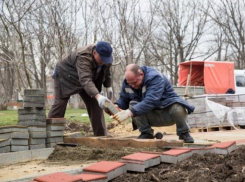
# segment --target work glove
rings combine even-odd
[[[106,90],[108,99],[110,99],[111,100],[113,96],[113,92],[112,87],[107,87]]]
[[[105,102],[108,101],[106,102],[111,102],[108,98],[99,94],[99,96],[97,98],[98,103],[101,108],[104,109],[105,107]]]
[[[132,114],[130,110],[126,109],[128,110],[122,110],[113,116],[113,118],[117,120],[119,122],[125,121],[126,120],[131,117]]]

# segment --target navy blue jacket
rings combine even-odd
[[[189,114],[193,112],[195,108],[187,103],[184,99],[180,98],[173,89],[173,88],[168,78],[153,68],[145,66],[140,67],[144,73],[144,78],[140,87],[140,89],[134,89],[128,84],[126,80],[123,81],[122,89],[120,93],[120,98],[115,102],[120,108],[125,110],[129,108],[129,102],[133,100],[140,102],[132,107],[131,111],[135,117],[136,116],[142,115],[154,109],[159,109],[159,108],[163,109],[170,105],[174,103],[179,103],[184,106],[187,110]]]

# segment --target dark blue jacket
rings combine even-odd
[[[123,81],[122,89],[120,93],[120,99],[115,102],[120,108],[125,110],[129,108],[129,102],[133,100],[140,102],[132,107],[131,112],[136,116],[142,115],[154,109],[159,109],[159,108],[163,109],[170,105],[174,103],[179,103],[184,106],[187,110],[189,115],[196,108],[190,105],[183,99],[178,96],[175,92],[170,82],[167,77],[151,67],[144,66],[140,68],[144,71],[144,78],[141,87],[137,90],[133,88],[128,84],[126,80]]]

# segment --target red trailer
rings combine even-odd
[[[204,86],[205,92],[205,94],[225,94],[229,88],[231,88],[235,91],[234,82],[234,63],[232,62],[214,61],[189,61],[187,62],[183,62],[179,64],[179,74],[178,85],[181,86],[186,86],[187,82],[189,86]]]

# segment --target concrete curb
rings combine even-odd
[[[0,154],[0,166],[4,165],[15,164],[21,162],[25,162],[33,160],[42,159],[47,159],[49,155],[53,152],[54,148],[45,148],[43,149],[29,150],[16,152],[6,153],[4,153]]]
[[[45,175],[45,174],[41,175],[37,175],[25,178],[21,178],[13,180],[3,181],[1,182],[28,182],[33,180],[34,178]],[[81,174],[83,171],[82,167],[79,167],[79,169],[69,170],[59,171],[62,172],[67,173],[73,175]],[[50,174],[48,171],[47,174]]]

